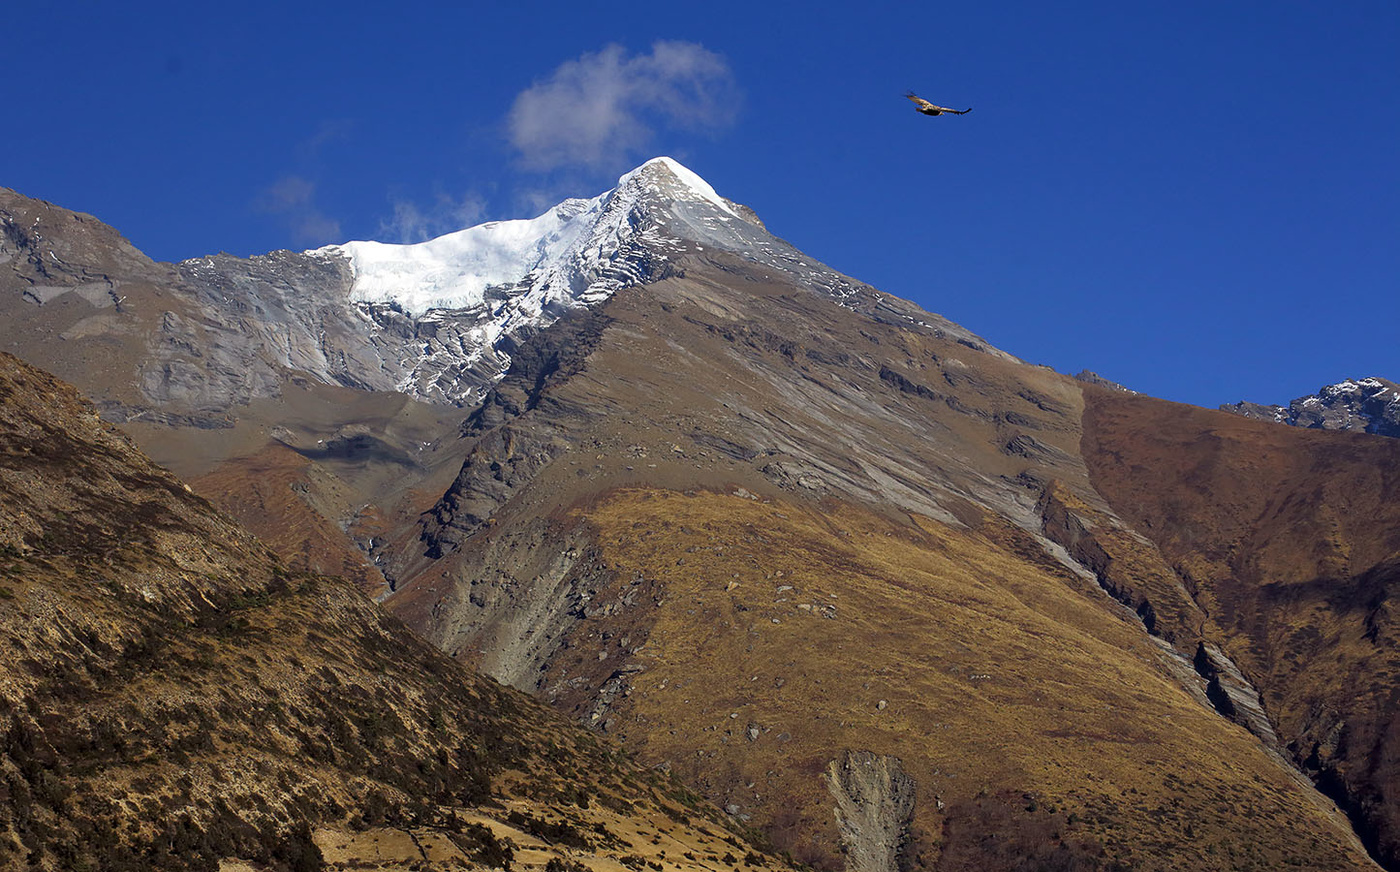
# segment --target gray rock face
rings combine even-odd
[[[1084,369],[1073,376],[1076,380],[1108,389],[1130,393],[1138,393],[1119,383],[1106,378],[1088,369]]]
[[[544,665],[581,617],[604,576],[596,555],[583,538],[541,521],[501,538],[480,542],[481,547],[467,555],[472,583],[452,590],[452,600],[434,607],[432,633],[445,650],[461,656],[464,646],[480,651],[479,669],[502,683],[530,692],[537,690]]]
[[[533,337],[521,349],[503,379],[493,387],[462,427],[462,436],[478,440],[452,485],[421,520],[421,537],[429,557],[436,558],[456,549],[536,474],[577,440],[574,431],[594,416],[594,411],[581,406],[552,408],[551,423],[543,426],[515,426],[510,423],[542,403],[546,386],[575,374],[597,344],[607,323],[606,317],[586,310],[564,319]]]
[[[1384,378],[1371,377],[1358,380],[1348,380],[1322,388],[1315,394],[1294,399],[1288,406],[1267,405],[1243,401],[1219,406],[1223,410],[1250,417],[1307,428],[1363,432],[1400,438],[1400,385]]]
[[[352,297],[353,274],[347,261],[329,254],[282,251],[245,259],[222,254],[179,263],[179,273],[205,314],[201,344],[178,324],[171,324],[163,347],[184,350],[201,346],[211,356],[205,383],[193,384],[167,360],[153,363],[145,382],[147,394],[159,403],[176,395],[232,404],[276,390],[265,372],[285,369],[304,373],[321,382],[366,390],[397,390],[434,403],[467,403],[478,401],[509,363],[508,340],[486,348],[473,334],[484,316],[483,309],[433,310],[416,317],[393,303],[356,302]]]
[[[117,275],[127,273],[146,273],[156,266],[115,231],[93,218],[21,196],[7,188],[0,188],[0,262],[26,286],[25,295],[34,302],[42,304],[70,290],[76,290],[95,307],[105,308],[116,304]]]
[[[1210,701],[1222,715],[1235,721],[1256,735],[1270,748],[1278,748],[1280,744],[1256,688],[1246,679],[1234,662],[1212,643],[1200,642],[1193,664],[1198,672],[1208,683],[1206,692]]]
[[[205,366],[190,366],[177,355],[161,354],[143,376],[147,392],[157,403],[175,398],[236,403],[275,390],[265,371],[283,368],[305,373],[320,381],[362,389],[397,390],[424,401],[471,406],[481,401],[525,340],[569,312],[600,303],[620,289],[651,283],[683,272],[678,263],[707,251],[729,252],[876,320],[945,334],[976,349],[1001,354],[966,329],[841,275],[771,234],[748,208],[700,195],[662,159],[624,176],[616,189],[590,201],[569,201],[554,210],[573,219],[591,221],[574,247],[512,281],[486,288],[481,304],[462,308],[429,308],[418,314],[393,301],[365,301],[357,291],[353,249],[341,245],[304,253],[284,251],[246,259],[222,255],[181,262],[180,275],[201,304],[207,334],[202,345],[214,349]],[[187,330],[174,323],[161,348],[184,351],[197,346]],[[416,276],[405,266],[404,299],[422,291],[411,283],[448,281],[450,276]]]
[[[876,755],[868,751],[847,751],[843,758],[829,763],[823,779],[835,801],[835,815],[846,858],[846,872],[898,872],[903,848],[908,840],[915,803],[916,784],[896,757]]]

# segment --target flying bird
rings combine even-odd
[[[971,107],[964,110],[954,110],[946,107],[938,106],[918,96],[910,90],[905,96],[916,104],[917,111],[923,114],[931,116],[937,116],[945,113],[959,115],[965,114],[971,111]]]

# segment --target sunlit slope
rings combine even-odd
[[[1334,820],[1244,730],[1214,715],[1172,678],[1166,654],[1087,582],[1049,561],[1026,536],[993,519],[967,531],[917,518],[899,524],[849,506],[808,507],[715,494],[626,489],[583,514],[598,530],[599,548],[620,579],[639,578],[647,603],[613,622],[600,621],[551,666],[546,693],[629,647],[639,648],[626,694],[603,717],[650,762],[664,765],[724,804],[735,804],[801,860],[822,863],[838,852],[830,795],[821,775],[843,748],[897,756],[918,784],[914,821],[918,856],[937,869],[938,846],[970,837],[949,827],[988,795],[1010,798],[1013,825],[1032,827],[1038,812],[1056,814],[1062,841],[1096,843],[1133,869],[1275,868],[1304,863],[1310,868],[1364,868]]]

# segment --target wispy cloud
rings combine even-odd
[[[259,211],[270,213],[285,213],[306,207],[310,204],[314,195],[315,185],[303,177],[291,175],[284,177],[260,191],[254,201],[254,207]]]
[[[518,94],[508,117],[509,138],[525,166],[541,171],[572,165],[603,170],[631,160],[650,144],[656,126],[714,133],[733,123],[740,98],[735,78],[724,58],[695,43],[659,40],[648,53],[629,57],[621,46],[611,45],[560,65],[549,78]]]
[[[298,144],[297,151],[303,160],[316,160],[320,158],[322,152],[328,145],[348,139],[355,126],[354,122],[348,119],[322,119],[319,123],[315,132],[309,137]]]
[[[585,196],[597,192],[584,190],[578,187],[580,180],[570,178],[566,180],[556,180],[550,184],[538,187],[523,187],[513,192],[511,200],[516,213],[533,217],[542,214],[567,197],[574,196]]]
[[[260,191],[254,198],[252,206],[256,211],[277,216],[283,220],[292,232],[297,244],[312,246],[341,241],[340,222],[325,215],[315,203],[315,183],[301,176],[287,175]]]
[[[392,201],[393,216],[381,220],[377,236],[381,240],[403,243],[421,242],[478,223],[485,213],[485,200],[470,192],[459,199],[439,193],[433,203],[425,206],[406,199],[396,199]]]

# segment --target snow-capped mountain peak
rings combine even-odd
[[[617,186],[589,200],[568,199],[535,218],[489,222],[418,243],[402,245],[362,240],[324,247],[308,253],[346,257],[354,273],[353,299],[366,303],[394,303],[411,314],[421,315],[432,309],[467,309],[484,305],[493,291],[518,299],[522,308],[536,315],[547,306],[568,306],[610,294],[627,283],[624,276],[608,276],[607,261],[637,233],[658,222],[659,214],[678,203],[711,208],[734,220],[746,220],[702,178],[670,157],[657,157],[619,178]]]
[[[615,187],[589,199],[567,199],[535,218],[487,222],[414,244],[354,241],[304,252],[308,259],[349,278],[341,303],[355,310],[384,359],[380,371],[395,374],[394,388],[428,400],[472,403],[510,364],[510,350],[522,332],[545,327],[570,310],[599,304],[620,289],[653,281],[672,273],[674,260],[687,248],[723,250],[791,272],[777,259],[819,267],[767,233],[753,212],[720,196],[703,178],[670,157],[657,157],[621,176]],[[287,301],[288,307],[316,309],[313,301]],[[336,373],[341,363],[328,359],[324,368]],[[207,267],[191,264],[192,275]]]
[[[617,190],[621,191],[631,186],[645,186],[648,192],[668,196],[674,200],[699,199],[714,205],[734,217],[744,220],[727,200],[723,198],[702,178],[672,158],[663,156],[651,159],[644,164],[619,178]]]
[[[425,401],[473,404],[505,373],[520,342],[572,310],[600,305],[621,289],[650,283],[722,260],[750,263],[757,277],[798,286],[875,319],[956,337],[972,347],[1000,354],[963,328],[841,275],[769,233],[753,211],[718,194],[703,178],[670,157],[657,157],[621,176],[615,187],[589,199],[567,199],[534,218],[488,222],[411,245],[357,240],[297,254],[285,251],[248,259],[220,256],[194,259],[179,266],[189,286],[231,330],[255,332],[254,344],[276,358],[276,365],[337,383],[379,390],[398,390]],[[268,380],[230,363],[215,382],[187,384],[176,369],[162,370],[160,391],[172,396],[247,397],[268,392]]]

